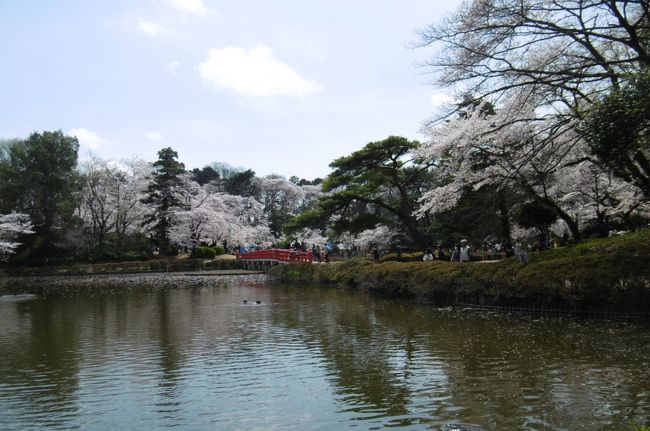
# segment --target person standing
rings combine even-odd
[[[452,252],[450,261],[453,262],[459,262],[460,260],[460,246],[459,244],[455,244]]]
[[[459,251],[459,261],[462,262],[469,262],[470,260],[470,247],[466,239],[461,240],[461,245]]]
[[[446,260],[447,256],[446,255],[445,250],[441,245],[437,245],[436,248],[436,250],[435,257],[440,260]]]

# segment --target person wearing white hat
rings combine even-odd
[[[462,241],[461,239],[460,256],[460,262],[468,262],[470,259],[470,246],[468,245],[468,241],[464,238]]]

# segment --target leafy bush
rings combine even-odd
[[[216,256],[217,255],[223,255],[225,252],[224,248],[220,246],[215,246],[211,248],[215,251]]]
[[[138,251],[129,251],[121,253],[117,256],[117,260],[122,261],[138,261],[147,260],[151,257],[148,252]]]
[[[282,241],[277,241],[274,246],[274,248],[281,249],[285,249],[290,247],[290,241],[288,240],[280,240]]]
[[[177,256],[178,254],[178,248],[175,246],[171,244],[164,242],[160,244],[159,248],[159,252],[160,256]]]
[[[216,255],[215,249],[208,247],[201,246],[192,250],[190,258],[191,257],[192,258],[213,259]]]
[[[424,252],[415,252],[413,253],[402,253],[401,258],[398,260],[401,262],[414,262],[423,260]],[[398,261],[396,253],[392,253],[383,256],[380,258],[380,262]]]

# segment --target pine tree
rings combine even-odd
[[[168,147],[161,149],[158,153],[158,160],[153,163],[154,172],[146,192],[147,196],[141,201],[150,206],[151,210],[143,222],[143,226],[148,226],[150,230],[154,244],[158,246],[164,255],[169,243],[170,220],[171,211],[182,206],[175,192],[180,183],[180,176],[185,170],[184,164],[177,161],[178,156],[177,152]]]

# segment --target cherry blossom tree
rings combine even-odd
[[[0,215],[0,260],[3,261],[7,259],[10,255],[14,253],[16,248],[22,244],[16,240],[21,236],[34,233],[30,219],[27,214],[13,212],[8,214]]]
[[[134,159],[117,162],[101,160],[95,156],[86,160],[81,164],[82,184],[78,214],[90,231],[91,235],[101,247],[108,234],[114,234],[119,246],[126,234],[136,231],[144,218],[146,208],[142,201],[147,185],[150,165],[142,160]]]
[[[298,203],[298,211],[300,212],[308,210],[314,207],[317,203],[319,199],[323,197],[327,194],[322,189],[321,185],[315,185],[307,184],[298,186],[302,189],[303,195],[302,199]]]
[[[561,105],[567,108],[563,113],[570,116],[580,112],[572,109],[584,101],[593,102],[602,94],[617,86],[631,72],[650,65],[649,28],[649,9],[647,0],[604,1],[558,0],[550,2],[543,0],[473,0],[464,3],[444,20],[421,30],[420,46],[433,46],[440,48],[426,65],[441,73],[439,83],[443,86],[460,86],[482,99],[520,91],[535,92],[541,105]]]
[[[319,229],[304,228],[294,233],[296,239],[309,245],[314,245],[324,247],[329,241],[327,237],[323,235],[322,231]]]
[[[554,210],[558,217],[564,221],[576,239],[581,238],[579,221],[603,220],[606,214],[628,211],[639,204],[641,194],[615,179],[589,158],[589,150],[585,141],[576,131],[575,122],[557,123],[555,115],[539,116],[533,96],[524,97],[523,93],[506,103],[492,116],[481,115],[481,108],[471,109],[466,116],[461,116],[444,124],[427,129],[430,139],[421,149],[421,156],[438,164],[437,175],[444,180],[442,185],[426,192],[421,200],[422,206],[418,214],[448,210],[454,206],[468,187],[477,190],[485,186],[512,187],[523,191],[527,197]]]
[[[650,11],[647,0],[604,1],[558,0],[472,0],[464,3],[444,20],[420,31],[420,46],[437,47],[436,52],[426,66],[439,73],[437,84],[462,94],[469,93],[476,99],[498,104],[501,111],[514,99],[525,100],[526,110],[521,115],[481,122],[483,129],[479,134],[485,142],[490,126],[494,131],[520,133],[528,126],[531,141],[507,139],[499,149],[513,158],[512,166],[517,170],[527,166],[529,173],[537,175],[537,185],[546,188],[561,164],[567,166],[593,154],[620,178],[650,194],[648,151],[643,147],[647,141],[647,81],[637,80],[650,65]],[[590,117],[591,147],[586,149],[576,130],[576,121]],[[436,194],[457,196],[459,182],[451,181]],[[547,190],[537,190],[528,179],[520,186],[549,201]],[[448,119],[451,112],[459,110],[457,106],[440,114],[433,123]],[[565,216],[561,216],[575,233],[577,227]],[[514,153],[521,148],[523,158]],[[470,124],[456,124],[461,129]],[[541,156],[548,156],[548,164]],[[469,121],[481,120],[477,116]]]
[[[261,179],[259,183],[260,195],[260,200],[264,205],[264,211],[269,222],[272,232],[278,237],[281,235],[284,224],[292,217],[296,215],[305,197],[305,190],[299,186],[279,175],[270,175]]]
[[[145,195],[150,177],[151,164],[141,159],[134,158],[122,160],[115,166],[120,170],[117,172],[118,186],[113,195],[117,208],[117,215],[116,232],[119,238],[123,238],[126,234],[139,231],[141,225],[146,215],[147,207],[141,202]]]
[[[275,238],[270,228],[264,212],[264,205],[253,197],[249,196],[248,197],[228,194],[222,194],[221,197],[229,211],[234,222],[228,228],[227,232],[223,232],[220,239],[231,244],[244,244],[253,243],[264,246],[270,246]]]
[[[181,206],[170,213],[171,226],[169,236],[171,242],[179,246],[192,249],[203,243],[209,244],[248,243],[252,242],[270,244],[271,237],[269,229],[265,222],[262,205],[252,197],[246,197],[217,192],[212,192],[208,186],[202,186],[192,180],[189,174],[180,175],[180,183],[174,188],[174,193]]]
[[[614,175],[589,159],[584,159],[579,162],[565,167],[557,171],[550,193],[554,194],[559,205],[573,214],[581,229],[590,228],[595,229],[597,233],[604,235],[608,232],[610,223],[627,219],[634,210],[646,208],[648,204],[645,200],[642,190]]]
[[[352,241],[352,244],[363,249],[367,249],[372,247],[376,247],[379,249],[390,249],[394,238],[397,234],[394,230],[385,225],[378,224],[374,228],[365,230],[357,234]]]

